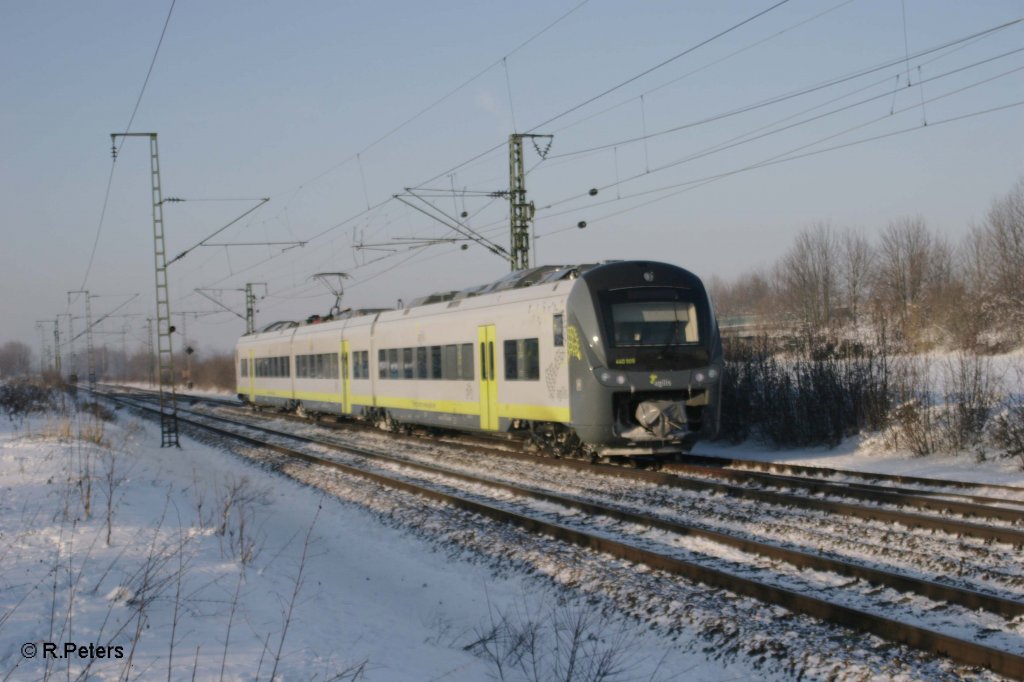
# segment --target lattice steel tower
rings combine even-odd
[[[167,263],[163,219],[163,200],[161,192],[157,133],[111,133],[114,157],[117,153],[116,137],[148,137],[150,144],[150,166],[153,207],[152,211],[157,314],[157,342],[159,397],[161,419],[162,447],[180,446],[176,408],[175,375],[171,335],[174,330],[171,321],[167,275]]]
[[[509,138],[510,185],[509,193],[511,233],[510,263],[512,272],[529,268],[530,234],[530,223],[533,219],[535,211],[534,203],[526,201],[525,171],[522,144],[523,138],[533,139],[535,149],[542,158],[546,157],[551,145],[552,135],[524,134],[513,133]],[[548,139],[547,145],[542,149],[537,143],[537,139]]]

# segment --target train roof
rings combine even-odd
[[[408,309],[445,302],[450,302],[498,292],[575,279],[601,266],[624,262],[612,260],[599,263],[591,263],[572,265],[546,265],[512,272],[493,282],[463,289],[438,292],[416,298],[403,307]],[[327,316],[313,315],[302,321],[281,321],[272,323],[260,329],[257,333],[280,331],[302,326],[338,321],[392,311],[390,308],[345,309],[339,313]]]
[[[580,265],[546,265],[512,272],[493,282],[454,291],[438,292],[412,300],[406,307],[410,308],[448,301],[460,300],[476,296],[508,290],[528,287],[533,285],[551,283],[562,280],[577,278],[584,272],[597,266],[597,264],[582,264]]]

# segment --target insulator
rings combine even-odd
[[[579,229],[583,229],[587,227],[587,225],[586,221],[579,221],[577,225],[578,230]]]

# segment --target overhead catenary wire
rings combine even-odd
[[[781,0],[762,10],[678,53],[618,84],[570,108],[540,124],[533,126],[530,130],[536,130],[577,110],[677,60],[757,19],[789,2],[789,0]],[[412,187],[416,189],[447,175],[496,151],[505,147],[507,143],[503,141],[463,162]],[[327,229],[307,241],[312,241],[318,237],[341,226],[365,214],[363,211]]]
[[[385,201],[379,204],[375,207],[371,206],[368,210],[359,212],[356,216],[352,216],[332,226],[327,231],[332,230],[349,223],[361,217],[365,217],[370,215],[371,211],[381,208],[389,202]],[[422,251],[417,251],[412,254],[404,257],[402,263],[408,262],[408,261],[421,256]],[[501,144],[495,146],[490,152],[495,151],[504,147],[506,143],[502,142]],[[379,277],[381,273],[376,273],[371,276],[374,277]],[[325,231],[317,234],[317,236],[321,236],[327,232]],[[543,220],[544,216],[537,216]],[[388,272],[393,268],[388,268]],[[381,215],[386,215],[386,213],[382,213]]]
[[[676,160],[597,188],[601,191],[622,185],[709,155],[730,149],[799,127],[880,99],[887,99],[891,93],[887,91],[843,106],[761,134],[748,134],[739,136],[738,141],[730,141],[709,147]],[[1024,48],[1019,48],[928,78],[926,82],[936,81],[1003,58],[1024,52]],[[936,101],[1020,71],[1023,67],[1018,67],[979,81],[928,100],[928,102]],[[542,208],[549,209],[573,200],[591,196],[588,189],[575,194],[569,197],[548,203]],[[874,119],[870,123],[877,122],[917,107],[917,105],[898,110],[890,110],[888,114]],[[850,130],[862,127],[868,124],[861,124]],[[817,104],[809,110],[820,108]],[[616,200],[611,198],[608,202]]]
[[[504,63],[506,59],[519,51],[546,33],[588,3],[591,0],[582,0],[498,59],[492,62],[417,112],[361,148],[358,152],[347,157],[303,184],[306,185],[316,181],[355,159],[378,145],[444,102],[491,70]]]
[[[637,99],[658,92],[687,78],[719,64],[814,21],[856,1],[857,0],[844,0],[807,18],[790,25],[772,34],[695,68],[643,92],[638,96],[630,97],[603,109],[599,110],[580,119],[556,129],[555,133],[562,132],[628,104]]]
[[[118,146],[112,148],[113,156],[110,170],[107,182],[96,232],[85,272],[79,289],[85,289],[89,278],[102,232],[111,191],[116,163]],[[173,12],[176,0],[172,0],[147,72],[127,125],[125,127],[125,133],[129,132],[141,104],[142,99],[151,76]],[[123,144],[124,137],[120,143]]]
[[[1024,99],[1014,102],[943,119],[925,125],[921,124],[799,154],[795,154],[792,149],[784,155],[774,157],[742,167],[723,172],[625,196],[622,201],[654,193],[675,191],[671,193],[625,209],[590,220],[589,225],[672,197],[676,195],[719,180],[739,174],[856,146],[894,137],[900,135],[931,129],[943,125],[1014,108],[1024,106]],[[546,236],[577,229],[575,225],[549,231],[540,236]],[[822,142],[818,140],[797,149],[802,149]],[[848,129],[829,138],[846,133],[853,129]]]
[[[554,122],[656,71],[701,48],[784,5],[791,0],[781,0],[768,7],[658,63],[603,91],[529,128],[526,132],[534,132],[545,127]],[[477,154],[469,159],[438,174],[414,186],[418,188],[456,171],[462,167],[505,146],[505,141]]]
[[[757,102],[690,122],[640,136],[633,137],[551,155],[552,160],[603,150],[627,144],[632,144],[729,118],[777,104],[825,89],[890,68],[904,61],[904,56],[888,60],[880,64],[808,86],[777,96],[761,100]],[[1020,18],[920,51],[908,58],[915,59],[964,43],[986,36],[1024,22],[1024,18]]]

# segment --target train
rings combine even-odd
[[[277,322],[239,339],[236,348],[237,398],[257,409],[285,410],[316,418],[331,415],[368,421],[387,429],[425,428],[519,437],[556,456],[589,457],[592,461],[676,454],[688,451],[698,439],[712,437],[719,428],[723,360],[721,339],[712,303],[702,281],[690,271],[668,263],[644,261],[609,261],[593,264],[536,267],[511,273],[491,284],[427,295],[397,309],[353,309],[297,322]]]

